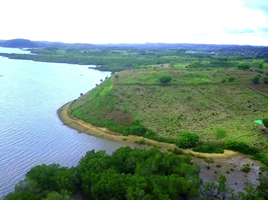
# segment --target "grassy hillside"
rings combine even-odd
[[[253,121],[258,119],[262,119],[268,112],[268,102],[267,98],[252,90],[242,84],[238,80],[228,81],[227,75],[220,69],[192,69],[162,68],[161,67],[148,69],[123,71],[114,75],[86,94],[75,101],[72,105],[72,112],[74,116],[97,126],[105,126],[112,130],[127,134],[130,132],[140,131],[140,135],[150,136],[155,134],[160,137],[176,139],[182,131],[192,131],[199,134],[203,142],[208,143],[222,143],[226,140],[233,139],[251,144],[255,146],[266,148],[268,143],[259,126],[256,127]],[[164,74],[168,74],[172,77],[172,81],[164,86],[158,79]],[[222,79],[226,79],[226,83],[222,83]]]

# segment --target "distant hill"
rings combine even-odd
[[[2,45],[3,47],[18,48],[35,48],[40,46],[35,42],[29,41],[31,40],[23,39],[14,39],[10,40],[6,40]]]

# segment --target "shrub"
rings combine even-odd
[[[197,152],[208,153],[223,153],[224,151],[223,149],[212,145],[198,145],[198,146],[193,148],[193,151]]]
[[[227,131],[222,127],[216,127],[214,131],[214,133],[217,139],[222,139],[226,137],[227,135]]]
[[[175,155],[179,155],[183,154],[183,151],[177,148],[174,148],[173,152]]]
[[[247,63],[244,63],[240,64],[237,66],[238,68],[243,70],[250,69],[250,65]]]
[[[242,171],[248,173],[250,170],[249,164],[244,164],[241,170]]]
[[[252,80],[253,83],[255,84],[259,84],[259,82],[260,76],[256,75]]]
[[[180,134],[177,141],[177,146],[181,148],[186,148],[194,146],[199,140],[199,136],[195,133],[193,132],[189,132],[188,131],[184,132],[180,133]]]
[[[268,77],[265,77],[263,80],[265,84],[268,84]]]
[[[262,153],[259,153],[255,154],[252,158],[252,159],[257,160],[258,160],[262,163],[268,166],[268,156]]]
[[[232,82],[236,79],[234,77],[230,76],[229,78],[228,76],[228,81],[231,82]]]
[[[262,120],[264,125],[264,126],[268,127],[268,118],[267,117]]]
[[[166,74],[162,74],[159,79],[159,80],[161,83],[161,84],[165,85],[169,83],[172,79],[172,77],[170,75]]]
[[[145,142],[144,138],[142,138],[140,139],[135,141],[135,143],[140,144],[145,144]]]
[[[225,144],[225,148],[231,150],[237,151],[243,153],[251,155],[254,155],[261,152],[260,151],[258,148],[249,146],[249,145],[243,142],[231,141],[227,141]]]
[[[223,77],[221,80],[221,83],[225,83],[226,81],[225,77],[224,79]]]

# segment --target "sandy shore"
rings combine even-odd
[[[125,136],[119,133],[113,132],[105,128],[99,127],[94,126],[81,120],[77,119],[73,117],[70,111],[70,107],[71,103],[68,103],[64,105],[58,110],[58,115],[61,120],[63,124],[80,132],[95,136],[96,137],[118,142],[126,144],[127,143],[135,144],[135,140],[136,141],[142,138],[142,137],[137,136],[133,135]],[[185,150],[183,150],[185,154],[186,153],[191,153],[197,156],[209,157],[218,158],[230,158],[239,155],[239,153],[232,151],[228,150],[224,150],[224,154],[214,154],[202,153],[194,152],[189,149]],[[156,141],[144,138],[146,144],[150,144],[147,146],[156,146],[163,151],[167,151],[171,149],[173,149],[177,146],[174,144],[170,144]]]

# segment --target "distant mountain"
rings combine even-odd
[[[84,43],[68,43],[56,42],[40,41],[36,41],[35,43],[39,45],[41,47],[52,47],[57,48],[74,49],[93,49],[100,48],[96,45]]]
[[[3,42],[1,46],[5,47],[16,48],[35,48],[40,47],[37,43],[26,39],[13,39],[11,40],[7,40],[4,42]]]
[[[4,40],[0,40],[0,46],[2,46],[2,44],[6,41]]]

